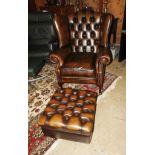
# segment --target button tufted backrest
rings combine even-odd
[[[100,31],[101,15],[100,13],[88,11],[84,12],[85,11],[79,11],[78,13],[69,16],[70,34],[71,43],[72,43],[73,52],[91,52],[96,53],[100,44]]]

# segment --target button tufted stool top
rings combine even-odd
[[[94,121],[95,117],[96,107],[97,94],[94,92],[86,90],[78,90],[70,88],[63,88],[65,89],[60,89],[55,92],[48,104],[43,113],[40,117],[38,121],[39,125],[54,129],[58,131],[61,131],[71,133],[79,134],[88,136],[92,134],[94,126]]]

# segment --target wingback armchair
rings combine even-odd
[[[109,46],[109,35],[113,17],[111,14],[103,14],[86,10],[88,11],[80,11],[74,14],[68,16],[67,20],[63,20],[57,14],[54,18],[54,22],[58,34],[59,42],[60,49],[55,51],[50,54],[50,61],[57,63],[56,72],[59,86],[62,87],[62,83],[75,83],[96,84],[99,88],[99,92],[101,95],[103,85],[106,66],[112,62],[112,55]]]

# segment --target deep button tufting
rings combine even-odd
[[[50,116],[55,113],[55,108],[52,108],[48,106],[49,107],[46,107],[45,111],[44,111],[47,116]]]
[[[70,100],[66,97],[64,97],[61,101],[62,104],[65,104]]]
[[[55,100],[52,96],[52,98],[49,102],[49,104],[60,104],[60,100],[59,102],[56,98]]]
[[[65,93],[65,97],[69,97],[72,93],[72,89],[70,88],[66,88],[64,89]]]
[[[81,104],[79,105],[83,106],[84,100],[82,99],[78,99],[76,102],[76,104]]]
[[[52,103],[54,104],[49,104],[49,106],[53,108],[57,108],[59,104]]]
[[[73,18],[74,23],[77,23],[78,22],[78,18],[76,17]]]
[[[79,117],[71,117],[66,127],[67,128],[71,130],[81,130],[81,125]]]
[[[50,107],[45,107],[47,108],[43,111],[46,113],[53,111],[54,111],[56,110]]]
[[[91,52],[94,52],[94,46],[91,46]]]
[[[57,109],[57,113],[60,114],[62,114],[64,111],[64,109]]]
[[[77,108],[78,107],[82,107],[83,105],[83,101],[82,100],[78,100],[76,103]]]
[[[95,92],[90,92],[90,91],[85,95],[88,97],[92,96],[90,97],[96,97],[97,96]]]
[[[81,47],[82,43],[82,41],[83,40],[79,39],[78,43]]]
[[[79,113],[80,114],[82,109],[79,107],[75,107],[74,109],[74,113]]]
[[[79,98],[82,98],[80,99],[84,98],[87,92],[84,90],[79,90]]]
[[[95,45],[98,45],[99,44],[99,40],[97,39],[95,39]]]
[[[64,111],[66,109],[66,105],[59,105],[57,109],[57,110],[60,109]]]
[[[65,111],[66,107],[66,105],[59,105],[57,109],[57,113],[61,114]]]
[[[51,99],[48,104],[49,104],[50,107],[55,108],[61,103],[59,101],[55,99]]]
[[[95,17],[93,16],[90,17],[90,22],[95,22]]]
[[[56,114],[54,115],[53,115],[49,121],[50,122],[48,122],[51,127],[58,127],[56,128],[64,127],[62,116],[61,114]]]
[[[96,103],[96,99],[93,97],[86,97],[84,102],[87,103],[91,103],[92,104]]]
[[[67,94],[71,94],[73,90],[71,89],[73,88],[64,88],[64,93]]]
[[[82,110],[84,113],[88,113],[89,112],[87,108],[83,108]]]
[[[54,92],[58,95],[62,94],[63,95],[61,99],[62,100],[57,99],[54,97],[52,97],[43,113],[40,117],[38,123],[45,129],[52,129],[51,133],[54,129],[55,133],[58,129],[58,132],[61,131],[63,132],[79,134],[80,135],[91,136],[93,129],[93,127],[95,116],[96,102],[97,94],[93,92],[86,90],[78,90],[70,88],[62,88],[62,92],[60,92],[61,90]],[[58,107],[51,107],[51,105],[55,105]],[[66,94],[70,95],[68,96],[70,97],[66,97]],[[61,103],[61,101],[65,103],[66,104]],[[52,95],[55,96],[55,95],[56,94]]]
[[[91,31],[91,37],[94,38],[95,38],[95,32],[93,31]]]
[[[91,41],[89,40],[87,40],[87,45],[91,45]]]
[[[79,47],[77,46],[75,46],[75,51],[78,52],[79,52]]]
[[[86,46],[83,46],[82,50],[83,48],[83,52],[86,52]]]
[[[99,24],[96,23],[94,26],[95,31],[96,30],[99,29]]]
[[[65,110],[64,112],[64,116],[68,116],[71,117],[73,112],[71,111],[73,110]]]
[[[93,105],[84,105],[83,107],[83,111],[86,112],[91,112],[95,111],[95,106]]]
[[[64,117],[64,121],[67,121],[71,118],[67,115],[64,115],[63,119]]]
[[[92,122],[89,122],[85,123],[82,127],[82,131],[85,132],[90,133],[93,127],[93,126]]]
[[[85,117],[80,117],[81,119],[81,123],[83,123],[83,124],[89,121],[89,119]]]
[[[65,94],[65,97],[69,97],[71,95],[69,94]]]
[[[63,93],[64,91],[65,90],[62,89],[58,90],[60,93]]]
[[[71,101],[76,101],[77,99],[77,95],[71,95],[70,98]]]
[[[86,96],[88,96],[88,97],[93,95],[91,93],[87,93]]]
[[[73,92],[74,95],[77,95],[78,92],[75,90]]]
[[[58,92],[54,92],[56,93],[52,96],[55,98],[59,100],[64,96],[60,93]]]
[[[81,32],[82,28],[82,24],[79,24],[78,26],[78,30],[80,30]]]
[[[89,31],[91,29],[90,24],[87,24],[86,27],[87,30]]]
[[[79,115],[80,114],[74,111],[74,116],[78,117]]]
[[[67,107],[67,109],[73,109],[75,106],[75,102],[68,102]]]
[[[94,119],[94,115],[91,113],[81,113],[81,118],[88,118],[89,120],[93,120]]]
[[[86,17],[82,17],[82,19],[81,19],[84,24],[86,21]]]
[[[71,30],[74,30],[74,24],[72,23],[70,23],[70,26]]]
[[[86,38],[87,36],[87,34],[85,30],[82,35],[83,38]]]
[[[74,35],[76,39],[77,37],[78,39],[78,32],[76,31]]]

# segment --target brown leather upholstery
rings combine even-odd
[[[57,32],[59,40],[59,47],[62,47],[68,44],[69,44],[69,33],[68,22],[67,18],[63,16],[63,17],[56,14],[55,13],[54,22]]]
[[[57,62],[57,69],[56,71],[59,85],[62,86],[62,84],[66,82],[77,83],[94,83],[98,85],[101,94],[102,89],[105,70],[106,65],[112,63],[112,56],[111,52],[109,48],[109,34],[113,17],[111,14],[101,14],[96,12],[88,11],[80,11],[75,14],[70,15],[68,18],[68,22],[66,26],[59,22],[56,17],[55,22],[57,30],[60,41],[60,46],[61,48],[50,55],[50,60]],[[64,50],[65,47],[65,52]]]
[[[79,142],[80,141],[90,142],[93,131],[95,118],[96,106],[97,94],[93,92],[85,90],[78,90],[70,88],[64,88],[66,89],[61,89],[56,91],[49,102],[43,113],[40,117],[38,122],[40,126],[45,130],[42,131],[46,131],[56,133],[53,135],[57,137],[57,131],[59,134],[59,139],[60,137],[61,139],[60,134],[64,135],[66,133],[71,133],[71,134],[68,138],[72,140],[72,134],[77,135],[83,136],[84,140],[79,138]],[[85,141],[85,137],[87,140]]]
[[[101,21],[100,14],[98,13],[93,14],[89,11],[84,14],[82,13],[84,12],[79,12],[77,16],[73,15],[69,16],[70,32],[70,37],[71,39],[73,52],[89,52],[96,53],[98,49],[99,45],[100,37],[100,33],[99,29],[100,25],[100,19]]]
[[[80,76],[93,77],[91,76],[95,77],[96,75],[94,68],[95,68],[96,54],[92,53],[72,53],[72,55],[71,53],[67,59],[66,59],[65,63],[61,68],[60,70],[62,75],[66,76],[67,75]]]

